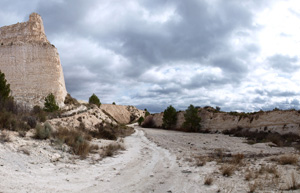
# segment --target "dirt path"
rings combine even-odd
[[[264,153],[279,154],[283,152],[293,152],[292,148],[276,148],[263,144],[251,145],[245,144],[243,139],[213,134],[196,134],[158,130],[136,128],[136,133],[124,139],[126,150],[113,157],[108,157],[100,161],[92,157],[84,160],[75,159],[66,152],[61,151],[49,146],[49,142],[23,138],[15,137],[12,142],[0,144],[0,192],[90,192],[120,193],[137,192],[181,193],[206,192],[248,192],[248,184],[257,181],[261,181],[265,184],[270,183],[261,189],[269,191],[277,190],[279,186],[273,187],[274,179],[270,173],[270,181],[263,175],[249,181],[244,180],[247,169],[252,168],[253,172],[269,162],[261,159],[244,158],[244,166],[238,166],[231,177],[222,176],[219,170],[221,165],[215,161],[207,162],[203,167],[197,167],[193,161],[186,161],[193,154],[207,154],[221,147],[233,153],[242,151],[246,154],[259,154]],[[296,168],[289,166],[276,167],[282,178],[277,183],[284,183],[284,172]],[[205,178],[211,176],[214,182],[210,186],[204,185]],[[56,154],[60,154],[61,158],[56,162],[51,162],[51,157]],[[21,148],[28,149],[30,156],[23,152]],[[105,141],[95,141],[100,145]]]
[[[0,192],[100,192],[174,192],[200,192],[198,183],[199,177],[188,168],[180,167],[176,161],[176,156],[172,154],[167,150],[160,147],[146,138],[142,130],[138,129],[133,135],[124,139],[126,150],[115,156],[106,158],[101,161],[83,160],[70,160],[65,153],[66,157],[60,161],[52,163],[46,155],[52,154],[56,151],[44,141],[40,142],[31,140],[25,141],[18,141],[19,139],[14,139],[15,141],[5,144],[0,144]],[[30,151],[30,155],[27,155],[15,149],[16,140]]]

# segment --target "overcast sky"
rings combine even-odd
[[[197,106],[220,106],[223,111],[249,111],[268,110],[277,107],[283,109],[294,108],[299,109],[300,91],[300,0],[294,0],[175,0],[34,0],[0,0],[0,26],[9,25],[19,22],[27,21],[30,13],[35,11],[43,17],[46,34],[50,42],[56,46],[60,55],[68,92],[77,99],[87,100],[94,93],[99,97],[102,103],[113,103],[128,105],[134,105],[142,109],[146,108],[152,112],[159,112],[164,110],[168,105],[172,105],[178,110],[186,109],[190,104]]]

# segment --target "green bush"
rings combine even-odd
[[[5,101],[8,97],[9,99],[10,91],[11,91],[10,88],[10,84],[8,84],[6,79],[5,78],[5,74],[0,71],[0,97],[1,101]]]
[[[99,108],[101,104],[99,99],[94,93],[89,99],[89,104],[94,104],[98,106]]]
[[[177,119],[177,113],[175,108],[171,105],[164,111],[163,120],[163,128],[167,129],[171,129],[176,125]]]
[[[183,124],[183,128],[190,132],[196,132],[200,130],[200,123],[201,119],[198,115],[198,109],[196,108],[192,105],[190,105],[186,111],[184,115],[185,118],[185,122]]]
[[[46,122],[43,126],[39,124],[36,126],[35,131],[35,138],[38,139],[46,139],[50,138],[51,134],[52,134],[52,130],[53,130],[50,124]]]
[[[139,127],[141,125],[144,120],[144,117],[140,117],[138,120]]]
[[[150,114],[146,108],[144,109],[145,113],[145,117],[149,116]]]
[[[51,92],[45,99],[44,108],[45,111],[49,112],[53,112],[59,110],[59,107],[56,102],[55,97]]]

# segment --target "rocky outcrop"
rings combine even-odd
[[[0,27],[0,70],[5,73],[6,78],[9,84],[11,85],[12,95],[17,102],[24,104],[29,107],[36,105],[43,106],[45,97],[50,93],[54,94],[59,105],[63,106],[65,97],[67,94],[62,68],[58,52],[54,45],[50,44],[45,34],[43,23],[41,16],[36,13],[32,13],[29,18],[29,21],[8,26]]]
[[[203,130],[207,130],[213,132],[217,131],[221,132],[227,130],[235,129],[239,127],[248,129],[251,131],[256,131],[277,132],[281,134],[292,132],[293,133],[300,135],[300,115],[299,111],[292,110],[280,111],[274,111],[250,113],[234,113],[218,112],[211,110],[200,108],[198,113],[202,120],[201,125]],[[163,122],[162,120],[163,112],[158,114],[154,114],[153,117],[154,122],[157,127],[161,127]],[[184,121],[184,111],[177,113],[177,120],[176,129],[180,129]]]
[[[107,104],[103,104],[99,107],[103,110],[113,117],[112,118],[116,120],[117,122],[123,124],[127,124],[136,121],[139,117],[144,116],[145,116],[145,111],[137,109],[136,107],[132,106],[117,105]]]

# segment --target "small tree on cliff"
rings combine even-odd
[[[163,120],[163,128],[170,129],[171,129],[176,125],[177,119],[177,113],[175,108],[171,105],[164,111]]]
[[[0,71],[0,101],[3,102],[8,99],[11,91],[10,88],[10,84],[8,84],[6,79],[5,78],[5,74]]]
[[[186,111],[184,115],[185,119],[185,122],[183,124],[183,128],[190,132],[195,132],[199,131],[201,127],[200,123],[201,121],[201,117],[198,116],[198,109],[196,108],[191,104]]]
[[[149,116],[150,114],[146,108],[144,109],[145,113],[145,117]]]
[[[59,107],[56,102],[55,97],[51,92],[45,99],[44,108],[45,111],[49,112],[53,112],[59,110]]]
[[[94,93],[89,99],[89,104],[94,104],[98,106],[99,108],[101,104],[99,99]]]

